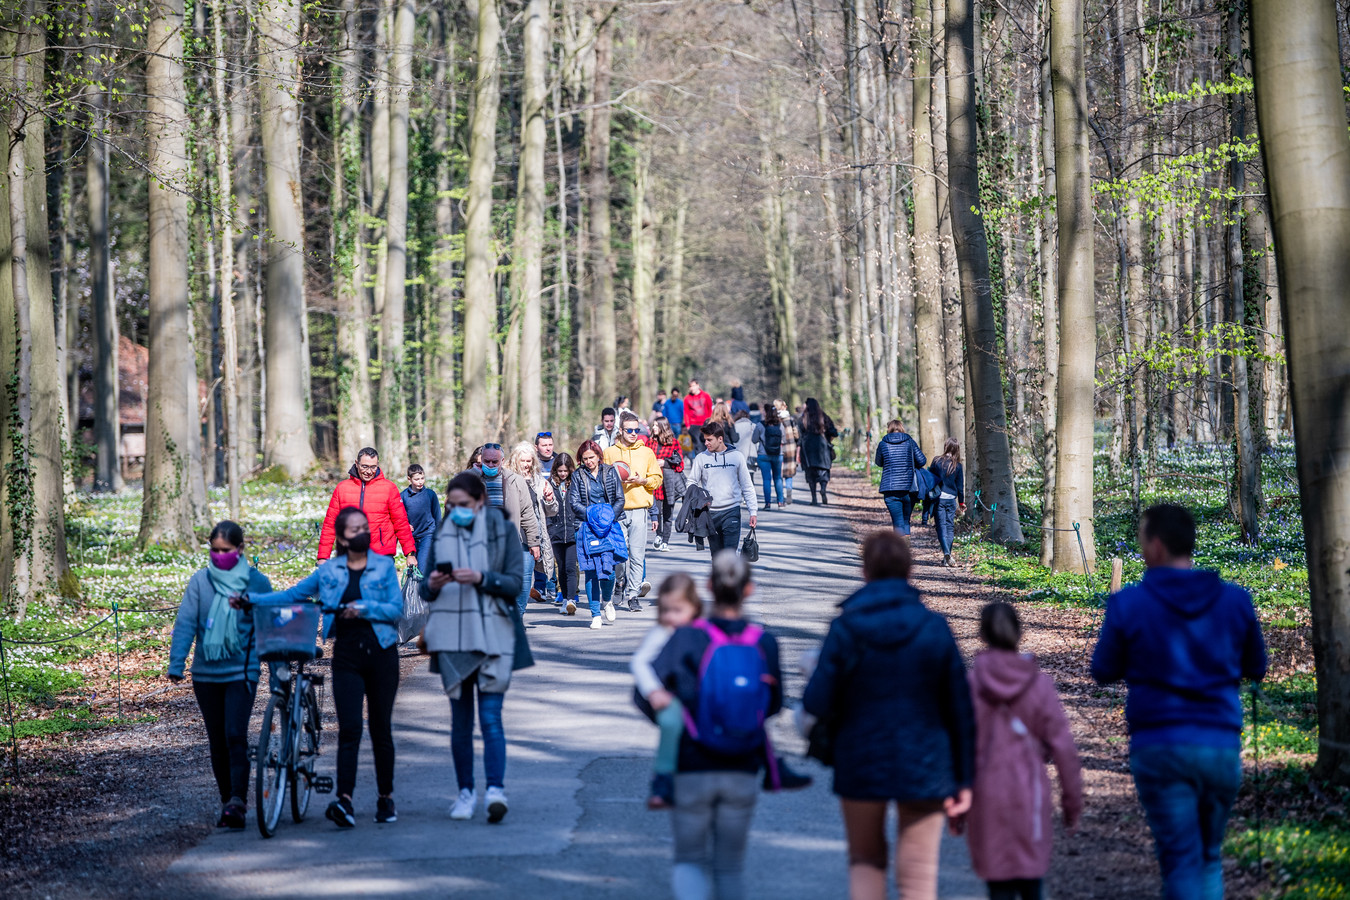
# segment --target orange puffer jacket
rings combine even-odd
[[[362,509],[368,518],[371,536],[371,550],[386,556],[394,557],[400,544],[406,557],[415,558],[414,539],[398,488],[379,471],[370,482],[363,482],[353,465],[349,477],[338,483],[332,495],[322,527],[317,556],[318,561],[325,561],[332,553],[335,537],[335,521],[342,507],[353,506]]]

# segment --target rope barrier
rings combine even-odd
[[[6,637],[0,632],[0,644],[7,643],[19,646],[51,646],[61,644],[82,636],[94,630],[109,619],[114,617],[115,612],[110,612],[109,614],[96,621],[86,629],[58,639],[39,641],[27,641]]]

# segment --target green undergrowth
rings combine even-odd
[[[116,666],[120,649],[124,707],[127,698],[150,689],[166,671],[174,614],[190,575],[207,563],[207,529],[200,530],[194,551],[155,546],[141,550],[136,547],[141,505],[138,489],[115,495],[84,495],[70,507],[66,518],[68,553],[82,592],[77,600],[32,604],[22,624],[7,618],[1,625],[4,639],[8,707],[0,707],[0,745],[10,742],[10,707],[17,739],[36,738],[143,720],[136,718],[116,719]],[[292,584],[313,570],[319,526],[332,487],[328,485],[298,486],[261,479],[244,486],[242,519],[249,557],[278,587]],[[224,492],[211,491],[212,515],[217,519],[227,517]],[[116,603],[118,616],[108,617]]]
[[[1337,788],[1314,779],[1305,764],[1290,763],[1260,769],[1245,779],[1239,801],[1242,817],[1235,819],[1225,846],[1225,854],[1234,858],[1243,869],[1263,872],[1268,886],[1261,896],[1283,900],[1322,900],[1326,898],[1350,898],[1350,828],[1344,817],[1350,798],[1350,788]]]

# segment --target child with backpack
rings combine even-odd
[[[710,585],[714,600],[711,616],[676,630],[652,664],[660,686],[681,703],[685,728],[679,740],[673,796],[672,822],[675,850],[672,885],[676,899],[743,897],[744,858],[758,791],[757,776],[766,754],[765,720],[783,707],[778,644],[774,637],[742,617],[743,600],[753,591],[749,565],[731,549],[714,555]]]
[[[1061,782],[1065,827],[1071,832],[1077,827],[1083,805],[1080,761],[1052,678],[1040,671],[1033,656],[1017,653],[1022,629],[1014,607],[998,601],[983,607],[979,632],[987,648],[976,656],[969,676],[976,720],[976,759],[972,803],[964,821],[973,869],[988,884],[990,900],[1041,900],[1042,882],[1051,862],[1053,801],[1044,761],[1053,760]]]

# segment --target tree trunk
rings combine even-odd
[[[261,359],[259,353],[260,323],[258,287],[256,282],[257,232],[254,224],[255,180],[253,137],[256,117],[253,113],[250,73],[235,71],[231,83],[231,134],[235,197],[233,214],[235,223],[234,274],[240,314],[237,318],[237,342],[239,354],[239,430],[236,444],[242,472],[246,474],[257,468],[260,403]],[[237,8],[230,4],[225,11],[227,34],[237,34]],[[248,58],[247,46],[236,46],[232,52],[238,57]]]
[[[547,97],[546,73],[549,41],[549,13],[547,0],[529,0],[525,13],[519,173],[516,210],[516,228],[512,280],[513,308],[520,316],[519,403],[518,420],[522,434],[534,435],[544,424],[542,355],[542,295],[546,128],[545,105]]]
[[[110,248],[109,212],[110,202],[110,174],[106,138],[108,122],[105,91],[101,89],[103,74],[98,52],[88,52],[85,59],[89,67],[89,85],[84,93],[90,116],[86,161],[86,195],[88,212],[89,294],[93,380],[94,443],[95,456],[94,491],[119,491],[123,486],[120,455],[120,421],[118,405],[118,330]],[[87,9],[91,28],[101,29],[100,3],[94,0]]]
[[[1144,295],[1143,226],[1141,203],[1137,192],[1130,192],[1119,209],[1118,236],[1120,247],[1119,293],[1124,364],[1120,385],[1124,392],[1126,443],[1131,469],[1131,499],[1135,514],[1139,515],[1142,484],[1140,454],[1141,433],[1139,408],[1144,399],[1142,368],[1137,362],[1136,355],[1145,342],[1143,311]],[[1138,93],[1142,88],[1140,77],[1142,67],[1139,11],[1133,3],[1121,3],[1116,6],[1118,87],[1122,132],[1118,177],[1128,178],[1139,161],[1141,145],[1138,120],[1141,116]]]
[[[1231,193],[1226,231],[1229,304],[1232,314],[1231,327],[1235,330],[1228,343],[1232,346],[1233,404],[1233,433],[1237,443],[1235,481],[1242,542],[1255,545],[1260,541],[1261,463],[1252,422],[1248,357],[1252,347],[1247,337],[1246,312],[1245,259],[1243,235],[1243,195],[1246,191],[1245,162],[1234,158],[1228,165]],[[1229,7],[1225,22],[1228,62],[1233,77],[1246,77],[1246,68],[1242,58],[1243,44],[1244,4],[1236,0]],[[1232,93],[1228,98],[1230,121],[1230,138],[1235,144],[1247,140],[1245,96]]]
[[[340,79],[334,103],[336,130],[334,145],[333,228],[333,266],[336,283],[336,354],[338,454],[340,463],[355,459],[358,450],[375,442],[369,363],[369,309],[366,286],[366,217],[361,186],[361,72],[359,20],[355,0],[344,0],[342,42],[337,54]]]
[[[454,465],[458,447],[458,427],[456,411],[455,354],[455,283],[456,271],[451,247],[455,216],[455,201],[450,192],[453,185],[450,149],[453,145],[453,129],[455,93],[449,77],[454,70],[456,41],[447,12],[433,7],[437,25],[435,30],[442,52],[437,55],[435,82],[438,91],[433,129],[433,154],[437,162],[437,181],[435,262],[435,277],[432,289],[436,333],[430,342],[429,350],[433,355],[433,374],[428,391],[428,416],[431,441],[430,460],[444,470]]]
[[[304,290],[304,237],[300,177],[300,111],[295,89],[300,33],[300,8],[298,0],[262,0],[258,8],[260,85],[262,96],[262,138],[266,180],[267,217],[266,316],[266,430],[264,434],[265,464],[281,467],[291,479],[299,479],[315,461],[310,439],[309,361]]]
[[[382,316],[387,292],[386,285],[388,277],[387,241],[390,149],[391,49],[398,0],[383,0],[375,13],[371,97],[371,117],[368,147],[371,221],[370,241],[374,253],[373,268],[375,274],[372,298],[375,316]],[[377,351],[382,367],[385,348],[381,338]],[[377,402],[383,402],[383,397],[377,397]]]
[[[1093,456],[1094,377],[1096,356],[1093,250],[1093,220],[1089,160],[1082,0],[1051,0],[1050,53],[1054,116],[1058,248],[1059,346],[1055,520],[1053,564],[1059,571],[1082,571],[1083,561],[1075,533],[1066,529],[1079,528],[1089,570],[1095,563]]]
[[[499,96],[499,54],[500,26],[496,0],[481,0],[477,15],[475,97],[470,136],[469,181],[465,241],[463,380],[464,402],[463,438],[467,446],[476,446],[498,433],[498,428],[489,421],[489,353],[495,353],[493,318],[497,307],[493,273],[497,260],[492,251],[492,188],[495,175],[495,154],[496,124]]]
[[[914,138],[913,145],[914,181],[913,185],[914,221],[916,377],[918,392],[918,433],[921,445],[930,453],[937,453],[947,437],[947,394],[942,327],[943,318],[939,243],[941,236],[938,222],[937,191],[931,112],[932,98],[932,10],[929,0],[914,0],[912,41]]]
[[[946,420],[947,434],[966,443],[967,470],[973,485],[978,479],[977,468],[969,462],[976,449],[966,438],[966,409],[970,396],[967,390],[964,336],[962,330],[961,301],[955,255],[948,181],[949,163],[947,148],[947,72],[945,57],[946,0],[931,0],[931,44],[934,55],[931,72],[932,97],[930,111],[937,193],[941,287],[943,299],[943,326],[948,409]]]
[[[230,518],[238,523],[241,515],[241,491],[238,449],[239,420],[238,407],[238,352],[234,273],[233,192],[230,147],[231,129],[225,72],[226,60],[222,4],[217,2],[213,11],[213,97],[217,119],[216,126],[217,208],[220,212],[219,219],[221,249],[219,278],[220,306],[219,332],[223,340],[221,367],[223,388],[225,438],[224,447]]]
[[[138,544],[143,547],[153,544],[186,547],[195,546],[194,473],[200,474],[200,425],[196,372],[190,336],[187,185],[187,119],[183,53],[183,0],[162,0],[151,5],[146,82],[149,114],[147,121],[149,184],[149,356],[144,492]]]
[[[1038,88],[1039,126],[1033,149],[1044,205],[1037,218],[1038,246],[1044,356],[1042,396],[1043,452],[1043,480],[1041,496],[1042,525],[1040,563],[1047,568],[1053,565],[1057,455],[1057,405],[1059,350],[1058,296],[1056,286],[1056,214],[1047,201],[1056,194],[1056,178],[1054,133],[1054,113],[1046,15],[1043,11],[1037,18],[1037,46],[1041,53]]]
[[[388,472],[400,473],[408,462],[408,432],[405,382],[405,319],[406,305],[409,156],[408,152],[410,101],[413,85],[411,60],[416,12],[415,0],[394,0],[398,4],[391,23],[389,97],[389,176],[386,227],[386,274],[381,326],[382,347],[380,373],[380,449],[382,461]]]
[[[1308,565],[1318,702],[1319,752],[1314,774],[1342,785],[1350,784],[1350,566],[1350,417],[1345,406],[1350,395],[1350,323],[1345,314],[1345,288],[1350,276],[1350,151],[1340,73],[1335,15],[1330,4],[1316,0],[1252,0],[1251,29],[1256,102],[1277,255],[1294,424],[1299,446],[1298,469]]]
[[[861,378],[865,385],[866,408],[859,425],[869,436],[877,430],[878,399],[873,338],[874,323],[872,315],[875,280],[871,273],[874,248],[874,231],[868,219],[864,168],[862,164],[863,140],[862,132],[865,83],[861,75],[861,58],[864,39],[861,35],[858,14],[859,0],[853,0],[853,4],[845,6],[845,62],[847,81],[849,116],[848,133],[850,154],[853,167],[854,223],[857,290],[854,295],[852,325],[861,353]],[[854,435],[855,446],[861,443],[861,435]]]
[[[821,195],[830,252],[828,274],[834,320],[833,347],[839,382],[839,427],[846,432],[855,429],[854,410],[857,404],[852,369],[851,329],[847,293],[847,266],[844,258],[842,227],[840,220],[833,167],[833,154],[824,83],[817,86],[815,102],[819,160],[822,180]],[[794,410],[796,405],[794,398],[784,398]]]
[[[637,394],[635,406],[640,410],[656,393],[655,350],[655,309],[656,229],[649,200],[651,185],[651,147],[649,142],[641,139],[635,148],[633,198],[631,215],[632,271],[632,366]]]
[[[997,509],[990,531],[990,538],[1003,544],[1020,543],[1022,538],[1009,446],[990,281],[987,241],[980,206],[976,143],[974,80],[974,25],[971,0],[947,0],[946,68],[948,76],[948,145],[952,218],[960,276],[964,315],[964,328],[974,394],[977,447],[980,465],[982,501]]]
[[[598,397],[606,405],[617,393],[617,339],[614,290],[616,262],[611,233],[611,191],[609,165],[611,138],[611,92],[614,24],[613,19],[615,3],[600,3],[591,11],[596,23],[594,81],[592,100],[594,104],[588,135],[588,182],[587,186],[591,288],[587,299],[590,310],[592,364],[596,369],[594,389],[585,396],[593,404]]]

